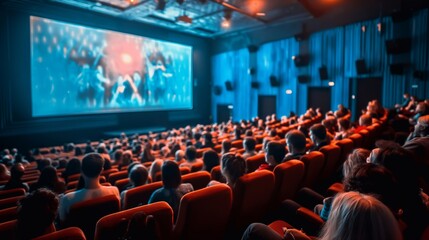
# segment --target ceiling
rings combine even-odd
[[[110,15],[129,20],[152,24],[204,37],[215,37],[239,31],[260,28],[269,25],[290,22],[301,22],[313,18],[322,12],[323,8],[334,7],[339,0],[225,0],[49,0],[48,2],[72,6]],[[320,2],[325,6],[317,5],[317,11],[313,11],[311,4],[308,2]]]

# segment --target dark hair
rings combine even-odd
[[[297,130],[292,130],[288,132],[285,137],[288,143],[292,145],[295,149],[304,151],[306,147],[306,138],[304,134],[301,131]]]
[[[310,132],[319,139],[321,140],[325,140],[326,138],[327,132],[325,127],[321,124],[315,124],[310,128]]]
[[[53,191],[55,190],[55,185],[59,180],[57,174],[57,172],[55,168],[51,166],[47,166],[49,167],[45,167],[41,172],[41,173],[37,182],[38,187],[45,187]]]
[[[130,180],[133,182],[134,186],[140,186],[145,184],[148,178],[148,171],[144,166],[140,165],[141,166],[136,166],[133,168],[132,169],[129,175],[130,175]]]
[[[253,135],[253,134],[252,130],[249,129],[245,131],[245,136],[248,137],[252,137]]]
[[[28,196],[20,200],[18,206],[17,229],[18,239],[31,239],[43,235],[46,231],[47,227],[48,229],[54,221],[57,214],[59,204],[59,200],[57,196],[51,191],[47,189],[42,188],[36,190],[28,195]]]
[[[193,146],[189,146],[186,148],[185,155],[187,160],[190,161],[194,161],[192,160],[196,159],[197,151],[195,147]]]
[[[344,183],[344,191],[356,191],[361,193],[373,195],[385,204],[395,213],[399,210],[399,197],[397,189],[397,182],[394,176],[391,171],[386,168],[382,166],[371,163],[366,163],[356,167],[349,176],[345,178]]]
[[[246,137],[244,140],[244,142],[245,150],[249,150],[250,151],[255,150],[256,142],[256,140],[252,137]]]
[[[234,186],[238,179],[245,174],[246,170],[246,166],[245,161],[241,156],[233,154],[224,154],[221,161],[222,163],[222,173],[227,175],[228,176],[224,176],[232,182],[228,183]]]
[[[350,127],[350,121],[348,119],[342,118],[339,120],[339,125],[346,130],[348,130]]]
[[[152,146],[149,142],[147,143],[146,143],[142,153],[141,156],[141,161],[142,163],[147,162],[152,162],[156,159],[155,158],[152,154],[151,152],[152,148]]]
[[[24,168],[22,164],[20,163],[16,163],[18,164],[14,164],[11,168],[10,171],[11,175],[11,179],[21,179],[21,178],[24,174]]]
[[[196,132],[193,136],[196,141],[200,140],[200,139],[202,135],[201,133],[197,132]]]
[[[224,153],[229,152],[232,147],[232,145],[231,141],[230,141],[226,139],[222,141],[222,148]]]
[[[218,153],[212,150],[208,150],[203,153],[204,170],[205,170],[209,172],[213,169],[212,168],[218,165],[219,165],[219,158]]]
[[[80,160],[76,158],[71,158],[73,159],[69,160],[63,173],[62,172],[62,176],[67,182],[67,177],[71,175],[76,174],[81,172],[81,162]]]
[[[162,180],[164,188],[174,188],[174,189],[180,186],[181,182],[181,175],[179,167],[174,161],[165,161],[162,166],[161,170],[162,174]]]
[[[286,152],[285,147],[281,143],[273,141],[270,141],[267,146],[267,150],[266,154],[269,155],[273,156],[275,160],[277,163],[281,163],[285,156]]]
[[[93,178],[98,177],[102,171],[103,170],[104,160],[100,154],[94,153],[88,153],[90,154],[86,154],[82,160],[82,172],[86,177]]]

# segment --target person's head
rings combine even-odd
[[[370,194],[376,197],[388,207],[390,208],[392,212],[396,214],[400,208],[399,205],[399,196],[400,192],[397,191],[397,181],[392,172],[383,166],[370,163],[366,163],[356,167],[345,179],[344,182],[344,191],[355,191],[366,194]]]
[[[306,152],[305,151],[306,149],[306,138],[304,134],[301,131],[297,130],[292,130],[288,132],[285,137],[286,138],[286,142],[289,152],[293,154]]]
[[[345,131],[349,129],[350,129],[350,127],[351,125],[349,120],[344,118],[342,118],[338,120],[338,129],[341,131]]]
[[[370,156],[370,151],[366,149],[362,148],[357,148],[352,151],[346,160],[343,164],[343,176],[345,177],[349,175],[355,168],[361,165],[366,163],[366,159]]]
[[[203,136],[204,138],[205,143],[208,144],[206,143],[211,143],[212,141],[212,136],[210,132],[205,132]]]
[[[65,172],[70,175],[80,173],[81,171],[81,162],[80,160],[76,158],[73,158],[69,160],[66,166]]]
[[[346,192],[339,194],[335,197],[329,217],[322,230],[321,236],[321,240],[359,239],[374,240],[402,240],[402,234],[399,229],[398,223],[391,211],[381,202],[374,197],[356,192]]]
[[[131,150],[127,150],[123,152],[122,159],[122,165],[125,166],[129,165],[133,160],[132,159],[133,155]]]
[[[168,189],[174,188],[174,189],[178,187],[181,183],[181,175],[179,167],[175,162],[171,161],[165,161],[162,166],[162,180],[164,188],[170,188]]]
[[[249,129],[245,131],[245,136],[248,137],[253,137],[253,134],[252,130]]]
[[[0,163],[0,176],[10,176],[10,172],[6,166],[7,165],[5,165],[2,163]]]
[[[149,175],[151,178],[153,183],[155,181],[157,173],[160,172],[161,172],[162,164],[163,166],[164,161],[159,159],[157,159],[152,162],[152,163],[149,170]]]
[[[429,115],[427,115],[419,117],[417,123],[414,127],[414,132],[416,136],[421,137],[429,136]]]
[[[21,178],[24,174],[25,169],[22,163],[18,163],[14,165],[13,165],[10,170],[11,175],[11,179],[21,179]]]
[[[191,162],[195,160],[197,155],[197,151],[195,147],[193,146],[188,146],[186,149],[185,154],[185,158],[186,156],[187,161]]]
[[[312,141],[316,144],[317,144],[321,142],[326,141],[327,137],[327,132],[325,127],[321,124],[314,124],[310,129],[310,134],[309,134]]]
[[[370,126],[372,123],[372,119],[371,115],[367,114],[364,114],[360,116],[359,121],[359,125],[362,126]]]
[[[88,178],[96,178],[99,176],[103,169],[104,161],[103,157],[99,154],[95,153],[88,153],[90,154],[86,154],[82,160],[82,174]]]
[[[175,153],[175,161],[178,162],[182,161],[184,159],[185,155],[184,151],[182,150],[177,150]]]
[[[222,175],[226,178],[228,185],[233,186],[234,186],[238,179],[245,174],[246,170],[246,167],[245,160],[239,155],[232,154],[228,153],[223,155],[221,161],[221,169]]]
[[[117,164],[118,163],[122,161],[124,151],[120,149],[117,149],[114,153],[114,160]]]
[[[36,190],[31,193],[26,197],[20,200],[18,206],[17,228],[18,238],[21,239],[31,239],[42,235],[47,233],[50,228],[56,217],[59,205],[59,200],[57,196],[51,191],[47,189],[42,188]]]
[[[210,172],[212,168],[218,165],[219,165],[219,158],[218,154],[214,151],[212,150],[208,150],[203,153],[203,159],[204,167],[203,167],[206,171]]]
[[[54,167],[50,166],[46,167],[42,170],[38,180],[38,182],[41,186],[52,187],[53,187],[56,182],[58,182],[58,178],[56,169]]]
[[[245,150],[245,151],[250,152],[255,150],[256,142],[256,140],[252,137],[246,137],[243,142],[243,146]]]
[[[67,164],[67,160],[63,158],[59,160],[58,159],[58,164],[57,169],[65,169],[65,168]]]
[[[222,152],[225,153],[229,152],[232,147],[232,145],[231,141],[230,141],[226,139],[222,141]]]
[[[193,136],[196,141],[200,141],[200,140],[202,136],[203,135],[199,132],[195,132]]]
[[[132,169],[129,174],[129,178],[131,183],[135,186],[139,186],[143,185],[147,182],[148,178],[148,170],[143,165],[139,164],[136,164]]]
[[[265,156],[265,161],[271,166],[275,166],[282,162],[282,161],[285,156],[286,152],[285,148],[281,143],[273,141],[272,141],[268,143]]]

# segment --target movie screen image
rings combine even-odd
[[[119,112],[192,109],[193,100],[192,91],[192,47],[129,34],[75,25],[38,17],[30,16],[31,34],[31,76],[32,116],[37,117]]]

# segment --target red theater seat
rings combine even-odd
[[[128,174],[127,170],[122,170],[124,171],[114,172],[116,173],[111,173],[107,179],[108,182],[112,185],[114,185],[116,180],[128,178]]]
[[[201,189],[206,187],[210,181],[211,180],[211,176],[208,172],[204,171],[200,171],[198,172],[190,173],[186,175],[182,176],[182,182],[185,183],[191,183],[195,191],[196,190]]]
[[[18,206],[12,206],[14,207],[7,208],[0,210],[0,223],[10,221],[16,219],[17,219],[17,212]]]
[[[86,238],[83,232],[80,228],[74,227],[70,227],[61,230],[46,234],[42,236],[32,239],[35,240],[86,240]]]
[[[323,169],[324,163],[325,161],[324,156],[321,152],[317,151],[314,151],[302,156],[300,160],[304,163],[305,167],[305,174],[304,179],[302,185],[302,187],[306,187],[313,188],[316,184],[318,181],[320,184],[320,177]]]
[[[21,188],[15,188],[17,189],[1,190],[0,193],[0,199],[4,199],[12,197],[20,196],[24,196],[26,192],[25,193],[25,189]]]
[[[289,161],[282,163],[278,165],[274,168],[275,181],[274,198],[274,206],[276,206],[286,199],[293,199],[296,193],[300,187],[302,183],[304,176],[305,171],[305,167],[303,162],[299,160],[289,160]]]
[[[163,186],[162,182],[158,181],[159,182],[156,182],[137,187],[131,189],[126,192],[124,198],[124,202],[123,209],[128,209],[139,206],[139,205],[143,205],[147,204],[150,197],[154,191],[162,187]]]
[[[261,164],[265,163],[265,155],[263,152],[262,154],[258,154],[254,156],[250,157],[246,159],[246,163],[247,173],[249,173],[253,172],[258,169]]]

